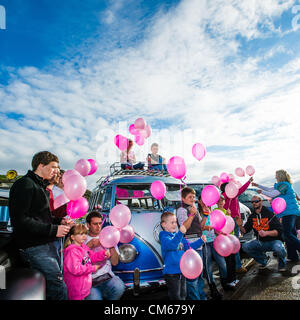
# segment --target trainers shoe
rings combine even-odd
[[[284,267],[280,268],[278,268],[278,272],[285,272],[287,269]]]
[[[267,257],[267,262],[265,264],[261,264],[259,265],[259,269],[262,269],[260,270],[267,268],[267,267],[269,264],[271,260],[271,259],[268,255]]]
[[[237,268],[236,273],[241,274],[242,273],[246,273],[247,271],[248,270],[244,267],[242,267],[238,269]]]

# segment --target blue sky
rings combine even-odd
[[[256,167],[257,182],[273,183],[275,170],[283,168],[291,172],[300,194],[299,144],[300,138],[298,101],[300,97],[300,27],[293,25],[300,11],[296,11],[299,1],[287,0],[250,1],[246,0],[183,0],[179,1],[99,0],[0,0],[0,4],[6,8],[6,30],[0,30],[0,154],[1,172],[13,167],[22,173],[26,172],[34,152],[48,148],[59,156],[64,167],[69,168],[80,158],[97,158],[101,168],[99,175],[105,175],[110,162],[118,161],[118,152],[112,142],[115,134],[122,133],[128,136],[128,127],[140,115],[151,125],[153,133],[144,146],[135,148],[137,155],[143,160],[152,142],[159,141],[164,156],[183,155],[188,163],[188,177],[192,180],[206,181],[222,172],[232,173],[236,167],[245,167],[250,164]],[[190,147],[197,142],[205,143],[208,151],[206,158],[199,163],[191,156]],[[100,176],[89,177],[90,186]]]

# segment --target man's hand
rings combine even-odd
[[[86,244],[88,247],[92,249],[93,248],[100,246],[100,243],[99,238],[96,238],[92,239],[88,242]]]
[[[262,230],[261,229],[258,233],[260,237],[264,237],[268,235],[266,231]]]
[[[258,187],[258,184],[254,182],[252,182],[252,186],[257,187]]]
[[[257,192],[259,194],[263,193],[262,192],[262,190],[258,189]]]
[[[181,225],[179,229],[183,234],[185,234],[187,230],[186,229],[184,225]]]
[[[56,237],[60,238],[63,237],[68,234],[69,230],[70,230],[70,226],[63,225],[59,225],[57,231]]]
[[[74,223],[73,219],[71,219],[63,218],[61,221],[61,225],[65,225],[70,226],[70,229],[74,224],[75,226],[75,221]]]

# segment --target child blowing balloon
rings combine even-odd
[[[181,226],[177,233],[177,222],[176,215],[170,212],[164,212],[161,216],[161,227],[165,230],[160,232],[159,237],[161,245],[162,256],[164,261],[164,268],[163,272],[166,282],[168,290],[168,295],[170,300],[186,300],[186,279],[183,275],[180,268],[180,262],[181,258],[185,251],[189,249],[189,245],[187,241],[184,237],[186,230],[185,226]],[[190,244],[190,248],[196,249],[203,245],[205,241],[205,237],[204,237]]]
[[[63,268],[63,275],[65,283],[67,287],[69,300],[88,300],[92,286],[92,274],[98,270],[100,266],[92,264],[96,263],[110,257],[109,251],[102,250],[98,252],[91,251],[84,243],[87,237],[88,229],[82,224],[75,224],[70,230],[69,236],[66,240],[65,244]]]

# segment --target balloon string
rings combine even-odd
[[[189,249],[191,249],[191,247],[188,240],[186,239]]]

